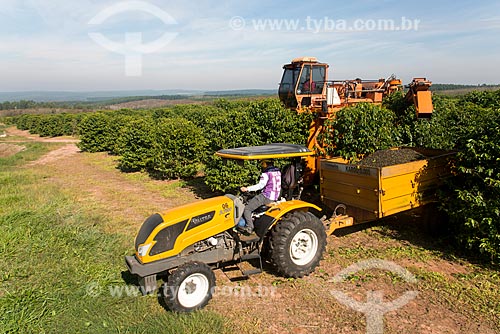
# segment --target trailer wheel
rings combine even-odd
[[[209,266],[201,262],[189,262],[180,266],[168,277],[167,282],[163,287],[163,294],[164,302],[170,310],[177,312],[189,312],[200,309],[207,305],[212,296],[215,285],[215,275]]]
[[[276,225],[271,232],[270,247],[271,261],[277,269],[279,273],[287,277],[299,278],[309,274],[314,271],[320,261],[326,245],[326,236],[325,229],[321,221],[310,212],[294,211],[284,216]]]

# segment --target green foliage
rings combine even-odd
[[[0,103],[0,110],[15,109],[25,109],[39,107],[51,105],[53,104],[48,103],[38,103],[32,100],[22,100],[18,101],[7,101]]]
[[[459,90],[457,91],[466,90],[473,91],[475,90],[489,88],[493,88],[498,89],[499,85],[493,84],[494,85],[488,84],[475,85],[455,84],[437,84],[435,83],[431,86],[430,90],[434,92],[444,91],[448,91]]]
[[[280,142],[302,144],[306,143],[310,124],[313,116],[309,114],[298,114],[294,111],[286,109],[275,99],[266,99],[250,103],[238,101],[233,103],[222,99],[216,105],[223,110],[218,114],[213,115],[206,120],[206,128],[210,143],[210,153],[206,162],[205,173],[205,182],[213,191],[233,192],[242,185],[255,183],[260,170],[255,163],[249,162],[238,164],[232,161],[223,162],[220,158],[214,156],[213,152],[226,148],[259,145]]]
[[[260,174],[258,166],[255,162],[247,161],[241,162],[239,163],[233,160],[224,159],[214,156],[209,160],[205,169],[206,170],[205,183],[214,191],[234,193],[238,191],[240,186],[256,183],[257,178]]]
[[[239,101],[220,99],[209,105],[177,105],[170,108],[162,108],[151,110],[125,110],[88,113],[68,116],[64,115],[24,115],[14,118],[17,126],[43,135],[80,134],[79,148],[88,152],[109,152],[119,155],[118,167],[124,172],[145,171],[158,178],[192,177],[203,170],[206,175],[206,182],[212,190],[226,191],[254,181],[258,174],[258,169],[250,164],[244,167],[230,163],[225,165],[213,155],[215,151],[225,148],[281,142],[305,144],[312,119],[312,114],[300,114],[284,108],[278,99],[270,98],[256,101]]]
[[[477,250],[486,255],[496,262],[500,262],[500,110],[482,110],[478,107],[483,119],[482,125],[470,129],[464,148],[458,153],[455,167],[457,174],[449,183],[451,194],[445,194],[442,198],[444,208],[448,213],[455,229],[457,239],[470,249]]]
[[[399,132],[395,124],[396,117],[395,113],[385,108],[371,104],[362,103],[355,106],[343,108],[337,113],[335,118],[325,121],[325,129],[319,140],[323,142],[327,154],[341,156],[348,159],[354,159],[360,155],[372,153],[377,150],[386,149],[395,146],[399,143]]]
[[[82,151],[93,152],[105,152],[118,153],[119,148],[116,144],[122,128],[128,125],[134,118],[129,112],[95,112],[97,113],[86,114],[79,124],[78,129],[80,136],[80,142],[78,145]]]
[[[118,167],[122,171],[126,172],[145,171],[152,162],[154,154],[153,150],[155,141],[154,134],[155,124],[151,118],[141,118],[132,121],[122,128],[116,143],[117,153],[120,155]]]
[[[277,99],[265,99],[250,104],[248,108],[250,119],[253,119],[255,124],[252,129],[258,141],[262,143],[283,142],[301,144],[305,144],[309,133],[309,127],[313,118],[311,114],[302,113],[298,115],[295,111],[284,108]]]
[[[146,171],[156,178],[190,178],[197,174],[206,155],[208,142],[203,130],[190,121],[176,115],[174,117],[154,119],[150,117],[145,117],[130,121],[122,127],[116,143],[116,151],[120,155],[118,167],[125,172]]]
[[[153,175],[160,178],[189,178],[195,176],[200,168],[200,164],[204,159],[207,142],[203,131],[190,121],[180,118],[176,119],[163,119],[155,126],[153,146],[152,150],[153,154],[151,161],[148,167],[148,171]]]
[[[460,149],[464,148],[470,133],[478,129],[483,129],[488,120],[484,116],[486,109],[468,102],[463,104],[456,100],[435,96],[433,100],[435,111],[430,119],[416,119],[415,107],[411,106],[406,109],[405,112],[399,115],[399,125],[401,136],[401,145],[415,146],[422,147],[440,149]]]
[[[460,110],[456,107],[456,101],[436,96],[433,98],[434,112],[430,119],[417,119],[414,105],[404,105],[404,98],[401,94],[397,97],[395,93],[391,102],[386,105],[396,113],[396,125],[400,134],[400,140],[399,145],[414,146],[439,149],[450,149],[454,147],[458,132],[456,131],[449,131],[451,127],[455,127],[460,131],[464,125],[462,121],[463,115],[459,114]]]
[[[85,116],[79,125],[79,130],[81,142],[77,145],[82,151],[93,152],[98,152],[109,151],[113,144],[109,139],[112,135],[110,117],[103,113],[93,113]]]
[[[22,130],[28,130],[33,134],[38,134],[43,137],[53,137],[67,135],[71,136],[78,134],[78,124],[83,115],[79,114],[70,114],[62,113],[60,114],[45,114],[41,115],[29,114],[25,114],[9,118],[9,123],[15,125]]]
[[[500,108],[500,89],[495,91],[475,91],[467,94],[461,98],[461,103],[469,102],[473,103],[478,106],[485,108],[491,107],[492,108]]]
[[[416,119],[415,106],[407,104],[402,93],[397,93],[385,99],[383,104],[387,109],[371,105],[360,105],[343,109],[337,113],[336,118],[325,122],[326,128],[324,134],[320,137],[327,149],[328,154],[353,158],[360,154],[373,152],[374,150],[403,145],[459,151],[455,162],[454,173],[448,184],[448,190],[440,194],[442,207],[449,215],[456,239],[467,248],[485,255],[498,262],[500,258],[500,108],[500,90],[492,92],[474,92],[466,95],[460,99],[452,99],[434,95],[433,100],[435,110],[431,119]]]
[[[448,190],[440,194],[443,209],[449,215],[456,239],[469,249],[483,253],[496,261],[500,260],[500,218],[499,214],[500,200],[499,182],[500,176],[500,145],[499,111],[500,91],[493,92],[473,92],[460,99],[451,99],[438,96],[433,97],[435,111],[431,119],[415,120],[415,109],[413,105],[404,109],[395,107],[402,140],[400,144],[440,149],[453,149],[459,151],[454,166],[455,176],[449,180]],[[392,100],[390,106],[401,106],[401,104]]]

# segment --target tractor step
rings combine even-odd
[[[247,243],[258,242],[260,241],[260,237],[254,232],[249,235],[240,235],[239,239],[240,239],[241,242]]]
[[[254,249],[252,253],[240,255],[238,262],[234,262],[234,267],[224,267],[223,271],[229,279],[229,280],[233,282],[238,281],[245,280],[249,278],[249,276],[261,273],[263,272],[262,265],[262,259],[258,249]],[[228,275],[228,273],[236,270],[240,270],[241,276]],[[246,262],[252,260],[259,260],[252,263]],[[253,268],[246,269],[251,266],[255,267]]]
[[[225,273],[227,272],[240,271],[241,273],[241,269],[236,265],[232,266],[225,266],[220,269]]]
[[[247,261],[255,259],[260,259],[260,254],[256,253],[252,253],[250,254],[246,254],[242,256],[241,255],[241,260],[243,261]]]
[[[242,275],[248,277],[248,276],[257,274],[262,273],[262,270],[257,268],[258,269],[253,269],[242,271]]]
[[[240,262],[238,266],[240,269],[243,276],[243,277],[247,277],[251,275],[262,273],[262,261],[259,250],[254,250],[252,253],[241,255],[240,260]],[[249,261],[252,260],[258,260],[258,267],[253,269],[245,270],[242,267],[242,262],[245,261]]]

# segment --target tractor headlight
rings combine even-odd
[[[142,257],[147,255],[151,246],[151,243],[150,243],[138,247],[138,255]]]

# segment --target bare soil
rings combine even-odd
[[[71,143],[50,152],[39,159],[28,164],[28,166],[41,165],[45,165],[50,163],[68,157],[72,156],[77,153],[80,152],[79,148],[74,144]]]
[[[301,279],[288,279],[278,276],[269,264],[265,264],[263,273],[238,282],[229,280],[236,274],[215,269],[218,289],[206,309],[220,314],[228,319],[228,326],[238,333],[367,333],[366,320],[363,314],[343,305],[332,294],[339,291],[364,304],[370,291],[381,291],[384,303],[396,299],[408,291],[417,291],[417,296],[399,309],[384,314],[384,333],[420,333],[424,334],[467,333],[473,332],[491,334],[500,333],[500,321],[494,317],[487,317],[472,307],[473,302],[464,300],[452,293],[435,288],[434,281],[420,274],[443,276],[452,287],[459,280],[458,276],[471,273],[473,267],[466,262],[444,258],[433,250],[442,246],[420,232],[414,235],[372,228],[341,236],[328,236],[327,250],[321,263],[314,273]],[[109,221],[102,228],[108,232],[126,234],[132,243],[135,234],[145,217],[154,212],[199,199],[188,189],[180,188],[178,196],[166,197],[159,192],[147,188],[143,183],[127,178],[116,169],[109,169],[109,161],[113,159],[106,154],[94,154],[78,153],[73,142],[50,153],[28,167],[42,170],[48,177],[43,181],[58,184],[62,190],[87,209],[95,208],[96,212],[109,212]],[[332,282],[332,278],[345,268],[362,259],[382,257],[406,269],[417,277],[417,283],[407,282],[380,270],[372,270],[355,275],[339,283]],[[418,216],[407,215],[396,218],[396,224],[418,224]],[[25,136],[29,140],[46,140],[18,131],[12,131],[19,136]],[[170,182],[164,182],[166,188]]]
[[[24,145],[8,144],[4,143],[0,143],[0,158],[3,158],[8,157],[14,155],[19,152],[20,152],[26,148]]]

